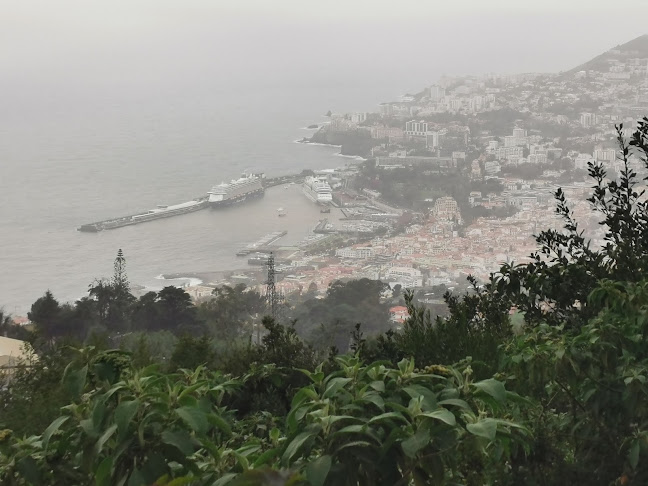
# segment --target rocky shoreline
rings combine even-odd
[[[309,144],[319,144],[340,147],[340,154],[342,155],[366,158],[370,157],[372,148],[377,142],[364,132],[343,132],[331,131],[326,124],[316,132],[309,138],[305,137],[298,142]]]

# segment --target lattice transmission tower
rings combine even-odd
[[[266,298],[269,312],[272,318],[277,322],[281,316],[281,306],[283,299],[283,295],[276,289],[276,272],[273,252],[271,252],[268,258],[267,265]]]

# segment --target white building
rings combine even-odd
[[[407,136],[419,136],[423,137],[427,136],[428,132],[428,123],[424,121],[417,121],[414,120],[406,122],[405,132]]]
[[[342,258],[361,259],[366,259],[374,257],[374,249],[371,247],[357,247],[355,248],[351,247],[343,248],[336,250],[336,255]]]
[[[459,208],[457,202],[451,197],[439,197],[435,202],[433,207],[432,212],[435,216],[441,219],[445,219],[449,220],[455,218],[461,220]]]
[[[499,162],[497,161],[486,161],[484,165],[484,170],[486,174],[490,175],[494,175],[500,172],[501,170],[501,166]]]
[[[512,134],[512,136],[519,139],[528,137],[527,136],[527,132],[525,129],[519,128],[514,128]]]
[[[593,157],[596,161],[614,162],[617,158],[617,153],[616,149],[612,148],[604,149],[601,148],[594,150]]]
[[[430,88],[430,100],[433,101],[438,101],[444,97],[445,97],[445,89],[437,85],[432,85]]]
[[[433,131],[435,132],[427,132],[426,137],[426,147],[429,148],[437,148],[439,145],[439,139],[440,135],[438,131]]]
[[[596,125],[597,121],[597,117],[596,114],[592,113],[582,113],[580,117],[580,122],[583,127],[588,128],[594,125]]]
[[[529,164],[545,164],[547,161],[547,156],[546,154],[542,154],[536,153],[538,154],[533,154],[529,155],[527,159]]]
[[[415,268],[407,267],[393,266],[386,271],[385,276],[388,281],[400,283],[402,287],[412,288],[413,287],[421,287],[423,284],[423,279],[421,271]]]
[[[367,117],[367,113],[365,112],[361,112],[363,113],[357,112],[359,113],[355,113],[351,114],[351,120],[352,122],[357,124],[366,121]]]
[[[508,159],[511,157],[516,157],[518,158],[523,157],[523,147],[517,146],[511,147],[501,147],[497,149],[494,153],[498,159]]]

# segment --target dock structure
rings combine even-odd
[[[173,205],[161,205],[146,212],[119,217],[81,225],[76,230],[83,232],[99,232],[105,230],[114,229],[178,215],[185,214],[206,208],[210,205],[209,200],[209,196],[201,196],[189,201]],[[263,178],[263,189],[279,185],[291,183],[297,183],[303,180],[303,176],[294,174],[269,178]],[[268,246],[267,242],[259,246]],[[282,237],[285,233],[278,237]]]
[[[291,183],[298,183],[303,182],[304,177],[300,175],[289,175],[285,176],[282,176],[270,178],[264,178],[263,183],[264,188],[267,188],[279,185]]]
[[[197,211],[205,208],[209,205],[207,197],[201,197],[190,201],[178,204],[168,206],[160,204],[157,208],[141,213],[82,225],[76,229],[82,232],[96,232],[128,226],[155,220],[179,215]]]
[[[272,249],[271,245],[287,234],[287,231],[279,231],[267,234],[257,241],[248,245],[243,249],[236,253],[237,256],[246,256],[252,253],[269,253]]]
[[[318,223],[315,228],[314,227],[313,233],[318,234],[325,234],[332,233],[336,232],[332,225],[329,223],[328,219],[323,219],[318,222]]]

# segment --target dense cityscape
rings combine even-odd
[[[616,125],[626,123],[623,134],[629,133],[638,116],[648,108],[648,36],[641,36],[569,71],[557,74],[535,73],[451,77],[445,76],[419,93],[403,95],[398,101],[381,103],[377,112],[327,113],[327,122],[309,126],[315,133],[299,142],[337,145],[350,162],[337,169],[282,176],[264,181],[264,186],[301,183],[313,204],[322,205],[322,219],[314,226],[313,233],[297,245],[281,246],[282,233],[267,235],[239,252],[252,266],[232,271],[198,271],[189,276],[199,277],[201,283],[183,287],[196,303],[211,298],[215,288],[240,284],[263,295],[267,292],[267,257],[272,253],[277,264],[276,289],[287,302],[309,291],[323,296],[333,282],[365,278],[388,283],[390,288],[414,289],[417,301],[443,313],[443,295],[446,290],[465,291],[468,275],[484,281],[503,264],[524,264],[537,247],[535,237],[540,229],[561,227],[562,221],[555,214],[554,192],[560,187],[572,206],[573,213],[594,245],[602,245],[603,233],[586,199],[591,189],[587,176],[588,163],[603,163],[611,176],[619,176],[624,164],[618,156]],[[92,231],[125,225],[160,217],[164,211],[180,214],[207,207],[210,195],[184,204],[154,209],[142,215],[88,225]],[[408,315],[402,302],[390,308],[391,321],[398,327]],[[640,174],[645,172],[638,157],[631,156],[631,167]],[[325,198],[314,193],[313,182],[327,187]],[[28,325],[28,318],[14,314],[14,323]],[[231,183],[249,185],[251,175]],[[289,216],[278,207],[278,216]]]
[[[314,288],[322,295],[335,280],[369,278],[416,290],[421,303],[439,303],[444,289],[462,289],[469,274],[483,281],[503,263],[525,263],[537,246],[534,236],[540,229],[561,227],[562,223],[555,214],[554,192],[561,187],[572,205],[573,214],[596,246],[604,236],[586,200],[592,183],[586,182],[588,162],[602,162],[611,176],[618,176],[624,165],[618,157],[616,125],[626,123],[625,133],[633,127],[637,117],[648,108],[648,36],[641,36],[565,73],[444,77],[418,94],[402,96],[398,101],[380,104],[377,113],[328,114],[330,121],[319,126],[315,134],[303,142],[340,144],[342,154],[361,159],[334,171],[323,171],[318,175],[332,187],[332,205],[340,209],[344,221],[320,221],[319,233],[296,248],[282,248],[280,242],[271,249],[280,262],[277,287],[287,298]],[[231,273],[217,284],[256,281],[257,291],[264,292],[264,273],[247,271]],[[210,295],[213,287],[203,285],[186,289],[195,299]],[[403,322],[403,306],[395,306],[392,313],[394,321]],[[631,159],[633,170],[643,173],[640,159]]]

